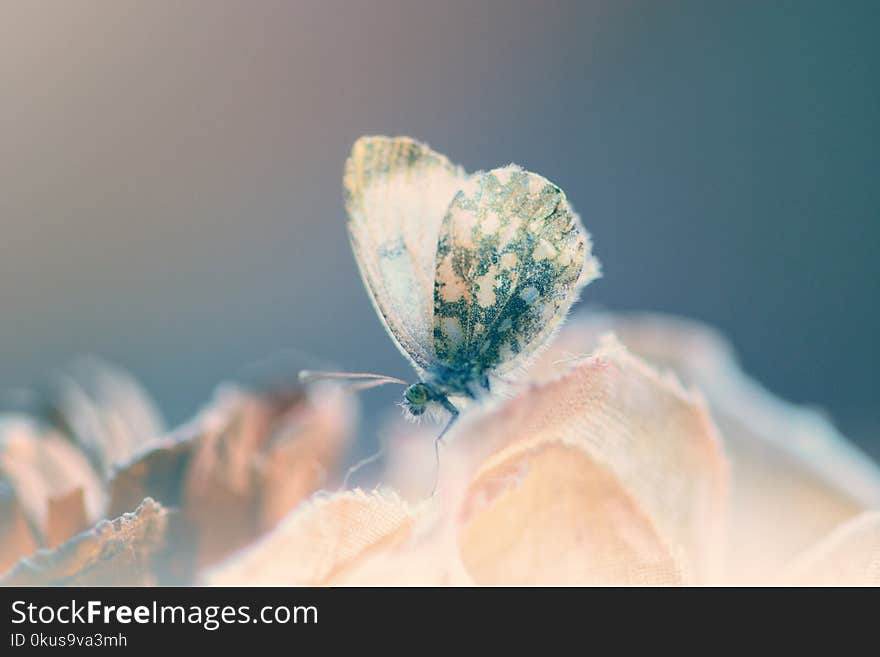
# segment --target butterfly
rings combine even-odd
[[[543,177],[513,165],[470,174],[424,144],[407,137],[364,136],[356,141],[345,164],[344,187],[350,241],[363,280],[376,311],[393,341],[416,370],[419,381],[411,385],[399,379],[371,374],[303,372],[300,377],[306,380],[325,377],[360,380],[359,389],[395,382],[406,386],[401,405],[411,417],[420,417],[428,411],[446,411],[451,417],[436,440],[437,446],[467,403],[489,396],[494,382],[523,369],[552,336],[585,285],[600,275],[599,261],[592,255],[590,237],[560,188]]]

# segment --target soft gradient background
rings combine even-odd
[[[94,352],[129,368],[157,399],[170,424],[185,419],[207,399],[216,383],[279,349],[298,347],[349,369],[412,376],[373,314],[346,241],[340,172],[352,140],[364,133],[408,134],[424,140],[473,171],[515,161],[561,184],[593,233],[606,278],[586,289],[585,302],[612,309],[652,309],[695,317],[719,327],[734,343],[748,372],[788,399],[825,408],[848,436],[880,456],[880,254],[880,49],[877,38],[880,5],[873,2],[310,2],[114,2],[2,2],[0,15],[0,390],[35,384],[77,352]],[[367,417],[376,418],[400,393],[392,388],[366,394]]]

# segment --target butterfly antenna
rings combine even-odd
[[[389,383],[402,383],[398,380],[388,378],[390,379],[384,379],[370,380],[357,382],[344,386],[343,390],[348,393],[355,393],[388,384]]]
[[[360,379],[368,379],[376,385],[382,385],[386,383],[394,383],[402,385],[409,385],[406,381],[393,377],[382,375],[367,373],[302,370],[299,373],[299,381],[302,383],[309,383],[322,380],[339,379],[352,381],[356,381]]]
[[[437,491],[439,480],[440,458],[440,453],[439,451],[442,440],[458,418],[459,413],[457,410],[453,412],[452,416],[441,432],[434,441],[435,461],[435,471],[434,482],[432,487],[431,496],[433,498]]]

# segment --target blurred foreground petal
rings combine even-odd
[[[83,488],[79,487],[72,490],[66,494],[48,499],[48,512],[47,529],[45,545],[50,548],[56,547],[74,535],[88,528],[90,524],[86,516]]]
[[[42,429],[37,422],[22,416],[0,416],[0,480],[8,483],[14,491],[20,505],[36,532],[42,545],[49,545],[62,541],[83,528],[78,520],[50,513],[50,508],[61,503],[60,498],[66,498],[65,507],[68,513],[75,515],[89,526],[101,517],[106,497],[100,479],[84,455],[74,446],[55,431]],[[50,529],[50,520],[54,518],[53,525]],[[66,523],[67,529],[61,527]]]
[[[164,433],[163,421],[151,398],[134,378],[125,371],[93,357],[84,357],[76,360],[63,372],[55,377],[50,403],[54,422],[82,448],[102,477],[108,477],[114,466],[127,460],[145,444]]]
[[[13,489],[6,483],[0,483],[0,573],[4,572],[20,558],[29,555],[38,548],[38,542]]]
[[[112,521],[101,520],[92,530],[77,535],[54,550],[40,550],[31,557],[20,560],[16,566],[0,579],[0,586],[112,585],[145,585],[155,583],[152,573],[154,557],[164,544],[167,517],[166,511],[149,497],[132,513],[127,513]]]
[[[355,414],[351,399],[337,388],[319,387],[306,394],[301,390],[259,394],[234,386],[223,386],[211,404],[191,422],[164,439],[156,441],[117,470],[111,482],[111,510],[125,509],[133,500],[149,495],[166,505],[181,508],[180,532],[175,531],[179,556],[197,566],[208,565],[246,545],[271,528],[297,504],[323,484],[350,437]]]

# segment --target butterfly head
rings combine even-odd
[[[404,392],[404,400],[403,405],[406,411],[416,418],[423,415],[427,409],[430,402],[433,401],[433,392],[429,386],[421,382],[410,385]]]
[[[427,413],[430,417],[439,418],[445,414],[458,415],[459,411],[449,398],[447,389],[442,385],[432,382],[418,382],[407,387],[404,393],[404,398],[401,404],[406,414],[412,419],[419,419]]]

